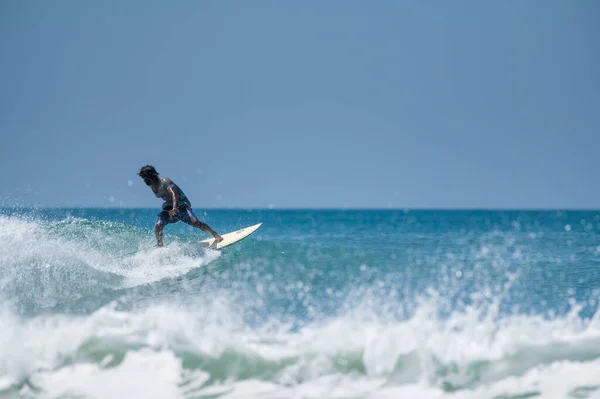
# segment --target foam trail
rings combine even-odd
[[[0,216],[0,240],[7,245],[0,246],[0,294],[5,302],[22,309],[48,309],[78,306],[78,301],[96,296],[100,305],[104,297],[111,297],[111,292],[154,283],[161,280],[182,276],[192,270],[209,264],[221,255],[218,251],[206,250],[196,243],[174,243],[168,247],[149,251],[138,252],[131,256],[122,257],[121,253],[149,245],[147,232],[112,222],[91,222],[87,220],[73,218],[51,222],[35,219]]]

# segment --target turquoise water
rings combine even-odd
[[[253,236],[221,252],[204,249],[197,242],[209,236],[182,223],[165,227],[165,248],[154,248],[153,225],[158,209],[2,209],[0,221],[0,397],[105,398],[288,398],[409,398],[592,397],[600,395],[600,211],[269,210],[197,210],[197,214],[220,234],[261,222],[265,223]]]

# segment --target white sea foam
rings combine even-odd
[[[92,290],[129,288],[183,275],[195,268],[204,266],[220,256],[220,252],[206,249],[197,244],[175,242],[164,248],[135,252],[129,255],[122,254],[151,245],[147,238],[138,230],[128,231],[123,224],[107,222],[90,222],[84,219],[69,219],[57,222],[44,222],[39,220],[0,216],[0,269],[0,296],[9,301],[20,301],[25,304],[42,308],[51,307],[62,301],[73,300],[86,296]]]
[[[474,308],[457,311],[444,320],[436,318],[436,301],[423,302],[413,317],[395,322],[380,320],[363,312],[341,316],[290,333],[284,326],[260,330],[248,328],[243,319],[243,311],[224,298],[214,297],[189,307],[155,306],[133,312],[118,311],[112,305],[87,316],[46,316],[25,320],[5,312],[1,315],[0,346],[0,382],[5,393],[18,388],[23,396],[56,397],[67,395],[94,398],[123,397],[202,397],[216,395],[228,398],[328,397],[332,398],[359,397],[370,398],[413,397],[436,398],[444,397],[469,398],[538,394],[542,397],[556,398],[597,393],[600,385],[600,321],[598,315],[585,322],[571,314],[553,319],[522,315],[493,320]]]
[[[220,256],[220,252],[188,244],[183,244],[173,243],[167,247],[159,248],[155,248],[151,250],[141,251],[128,257],[113,259],[109,264],[113,263],[111,269],[113,273],[126,277],[123,287],[130,287],[155,282],[165,278],[172,278],[184,275],[192,269],[203,266],[213,261]]]

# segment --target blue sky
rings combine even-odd
[[[61,0],[55,2],[3,0],[0,5],[0,163],[3,179],[0,195],[3,205],[80,206],[157,206],[161,204],[135,174],[142,165],[151,164],[178,183],[197,208],[207,207],[514,208],[600,208],[600,187],[597,177],[600,135],[600,4],[594,0],[494,2],[368,1],[96,1]]]

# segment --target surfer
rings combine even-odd
[[[190,201],[183,192],[172,180],[167,177],[161,177],[153,166],[147,165],[141,168],[138,174],[143,180],[146,185],[150,186],[156,197],[163,199],[165,201],[162,206],[162,210],[158,215],[155,227],[155,231],[157,242],[157,246],[163,246],[163,229],[167,224],[182,221],[186,223],[209,233],[215,238],[215,242],[220,242],[224,239],[205,223],[201,222],[193,212]]]

